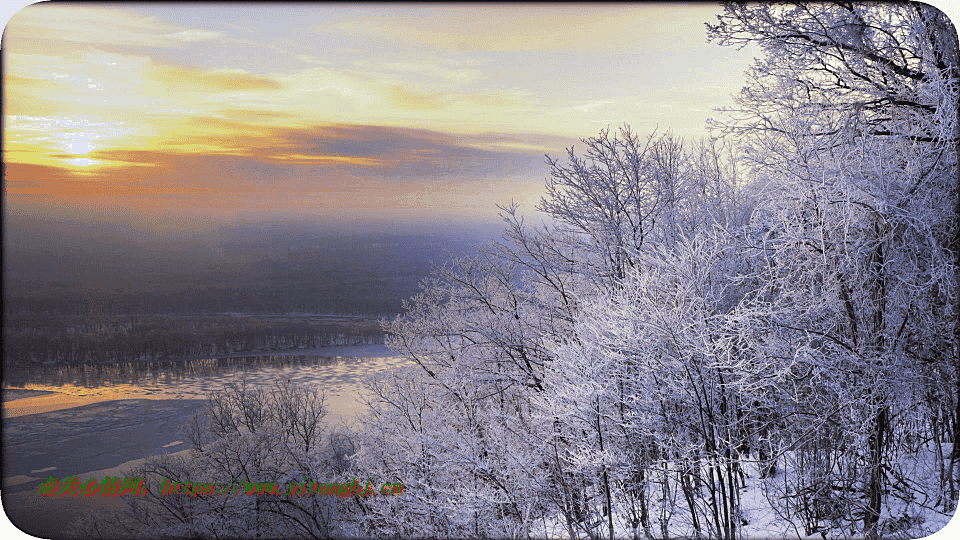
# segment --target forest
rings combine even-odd
[[[530,227],[515,203],[502,205],[503,239],[437,269],[399,315],[385,323],[387,344],[416,363],[367,380],[369,410],[354,429],[323,427],[323,395],[304,387],[267,389],[236,386],[211,397],[210,413],[192,424],[193,460],[154,459],[140,471],[149,478],[269,478],[279,483],[352,477],[404,483],[402,497],[146,497],[125,513],[88,519],[79,530],[91,536],[254,537],[264,534],[294,537],[621,538],[916,538],[942,529],[956,509],[960,484],[960,294],[960,189],[958,175],[960,68],[957,33],[944,14],[925,4],[924,3],[725,4],[723,14],[706,25],[708,40],[725,47],[756,46],[762,51],[730,109],[711,125],[711,137],[688,142],[666,131],[639,135],[626,126],[587,138],[561,158],[548,158],[550,173],[538,210],[551,219]]]
[[[241,352],[282,350],[356,344],[383,343],[384,332],[376,318],[297,315],[276,316],[241,314],[211,314],[207,315],[174,315],[77,317],[56,319],[43,319],[31,317],[9,317],[4,328],[4,367],[10,369],[41,364],[99,364],[175,360],[223,355]]]

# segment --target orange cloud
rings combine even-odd
[[[11,208],[69,209],[94,212],[101,208],[126,208],[131,213],[161,216],[164,212],[197,211],[214,217],[306,212],[321,215],[332,212],[356,212],[358,216],[421,214],[425,212],[464,214],[492,211],[505,194],[516,197],[539,189],[543,176],[543,160],[539,145],[559,142],[548,136],[494,134],[467,136],[428,130],[362,125],[337,124],[304,128],[273,128],[239,138],[234,152],[187,152],[175,149],[95,149],[81,158],[111,164],[107,166],[69,167],[9,162],[6,177],[7,201]],[[68,162],[81,159],[60,151],[47,156]],[[200,136],[195,144],[205,144]]]

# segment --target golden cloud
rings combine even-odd
[[[408,110],[435,110],[445,107],[449,100],[442,92],[430,93],[418,92],[406,89],[401,86],[391,86],[383,89],[383,94],[392,106],[398,108]]]
[[[237,91],[279,90],[283,87],[281,83],[271,78],[254,75],[241,71],[211,70],[206,71],[161,64],[154,64],[149,72],[149,76],[154,80],[170,88],[182,90],[230,92]]]

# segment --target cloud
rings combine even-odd
[[[318,122],[343,121],[358,121],[382,124],[398,124],[410,120],[421,124],[424,120],[461,118],[466,114],[495,124],[506,118],[516,118],[518,110],[531,108],[533,100],[529,92],[519,89],[498,89],[474,88],[466,86],[468,79],[460,80],[450,74],[456,71],[428,65],[406,66],[411,69],[395,71],[373,62],[361,62],[362,70],[312,67],[285,74],[272,75],[273,79],[282,83],[284,88],[282,105]]]
[[[88,150],[122,146],[151,147],[160,144],[175,144],[187,134],[191,137],[229,132],[256,132],[255,125],[291,119],[292,113],[276,109],[276,105],[255,103],[258,95],[283,91],[283,83],[272,78],[238,69],[200,69],[175,66],[155,61],[147,56],[118,54],[94,49],[88,49],[68,58],[36,54],[8,53],[4,84],[6,123],[3,140],[8,150],[17,145],[45,143],[50,152],[64,152],[65,136],[71,144],[79,137],[94,143]],[[7,152],[7,160],[22,161],[22,155]],[[72,149],[78,154],[82,147],[74,144]],[[206,123],[198,124],[196,119],[205,119]],[[88,157],[76,155],[72,159],[82,159]],[[112,129],[122,125],[124,130]]]
[[[29,116],[50,116],[119,119],[133,123],[145,133],[158,133],[158,118],[188,117],[213,114],[226,106],[251,110],[277,108],[253,103],[255,96],[283,90],[283,83],[271,77],[252,73],[239,69],[202,69],[177,66],[155,61],[150,56],[118,54],[94,49],[89,49],[68,57],[8,52],[4,85],[7,101],[6,115]],[[15,129],[6,136],[16,141],[17,133]],[[231,94],[228,100],[221,94]]]
[[[420,76],[425,75],[438,80],[457,86],[482,79],[484,73],[480,69],[464,67],[461,60],[455,63],[449,61],[445,63],[431,62],[385,62],[381,63],[368,59],[364,59],[355,62],[356,67],[383,72],[394,72],[404,74],[416,74]]]
[[[523,96],[510,92],[429,92],[419,91],[398,85],[381,88],[377,93],[385,98],[391,107],[401,110],[410,111],[436,111],[449,108],[486,108],[497,109],[510,107],[521,108],[528,105],[528,101]]]
[[[455,51],[631,51],[641,46],[668,50],[682,43],[701,43],[703,38],[675,29],[681,21],[687,23],[694,19],[698,25],[714,16],[715,6],[689,7],[680,10],[675,6],[621,6],[599,5],[587,9],[579,5],[477,5],[473,6],[424,6],[392,10],[388,8],[377,11],[375,19],[368,14],[353,17],[348,16],[313,27],[318,32],[347,34],[408,45]]]
[[[517,139],[508,137],[499,138],[493,134],[478,136],[454,134],[421,129],[363,125],[338,124],[308,128],[275,129],[268,136],[273,145],[257,145],[256,155],[266,160],[283,160],[285,156],[313,157],[320,162],[327,160],[340,166],[348,164],[360,168],[376,169],[376,173],[391,177],[442,178],[446,175],[459,176],[483,176],[512,173],[543,161],[540,149],[520,148],[511,145]]]
[[[60,102],[60,97],[71,88],[62,82],[29,76],[10,74],[9,68],[3,79],[4,114],[8,117],[12,116],[31,115],[41,116],[61,113],[64,108]]]
[[[305,63],[321,65],[330,65],[334,63],[332,62],[315,56],[303,54],[298,54],[297,58]]]
[[[222,34],[218,32],[199,30],[188,30],[166,35],[171,40],[191,43],[196,42],[200,42],[213,41],[221,38]]]
[[[482,178],[504,178],[540,168],[544,159],[538,149],[510,147],[524,138],[491,134],[474,137],[417,129],[361,125],[332,125],[295,129],[275,129],[266,134],[248,136],[234,154],[192,153],[166,149],[101,149],[84,154],[81,158],[112,164],[108,167],[72,168],[13,163],[9,169],[8,194],[97,197],[109,195],[194,192],[217,193],[260,193],[264,191],[295,193],[349,189],[365,197],[365,191],[383,189],[402,192],[413,186],[468,184]],[[70,152],[59,152],[48,156],[65,160],[79,158]]]
[[[245,118],[257,120],[285,119],[295,116],[292,112],[282,111],[248,109],[228,109],[230,108],[219,111],[228,118]]]
[[[185,28],[122,9],[72,4],[40,3],[26,7],[15,14],[8,23],[4,36],[4,48],[20,49],[25,42],[43,41],[68,42],[95,45],[110,45],[165,48],[178,47],[191,43],[221,39],[221,33],[206,30]]]
[[[397,108],[407,110],[435,110],[444,108],[451,101],[452,97],[441,92],[419,92],[398,86],[389,86],[381,91],[391,105]]]
[[[79,159],[61,151],[63,161],[86,159],[110,164],[104,166],[74,167],[8,163],[6,180],[8,208],[49,214],[58,212],[95,213],[111,207],[138,216],[162,216],[195,212],[208,218],[253,219],[260,215],[350,216],[354,219],[408,219],[430,215],[437,219],[453,216],[492,219],[497,215],[495,205],[516,197],[530,207],[537,201],[545,173],[542,146],[559,147],[563,141],[555,137],[536,133],[463,135],[430,130],[363,125],[339,124],[301,128],[274,128],[235,137],[233,153],[187,152],[173,148],[151,149],[98,149]],[[191,142],[202,148],[202,139]]]
[[[555,157],[561,154],[565,154],[565,149],[580,143],[579,139],[542,133],[523,133],[490,132],[472,135],[462,143],[474,148],[496,151],[522,152],[543,156],[547,154]]]
[[[219,92],[270,90],[280,90],[283,86],[280,82],[270,78],[251,74],[242,70],[202,70],[178,67],[160,64],[155,64],[148,74],[151,79],[169,88],[182,91]]]

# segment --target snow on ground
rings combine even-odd
[[[782,491],[785,475],[782,459],[773,478],[760,479],[757,463],[745,462],[746,486],[739,491],[742,516],[746,523],[740,532],[744,539],[768,540],[773,539],[816,540],[843,538],[840,533],[827,531],[824,537],[819,531],[807,536],[801,521],[795,517],[792,522],[783,518],[773,509],[767,494],[774,498]],[[897,498],[887,497],[881,519],[885,538],[916,539],[928,537],[932,540],[960,540],[960,519],[951,520],[955,513],[944,513],[942,505],[936,506],[938,501],[918,497],[908,504]],[[937,493],[939,468],[934,450],[928,447],[917,458],[900,464],[912,483],[925,486],[928,493]],[[695,537],[688,511],[681,497],[673,507],[674,513],[669,517],[668,532],[671,538]],[[560,516],[551,519],[541,520],[532,527],[531,537],[566,539],[571,538]],[[661,515],[663,501],[650,501],[651,531],[655,537],[661,537],[661,525],[655,519]],[[619,516],[623,515],[624,509],[620,508],[614,520],[616,538],[634,538],[634,533]],[[607,537],[607,522],[604,518],[596,524],[599,536]],[[949,456],[951,444],[945,443],[942,450],[944,456]],[[601,517],[601,505],[594,507],[594,516]],[[582,539],[586,537],[585,530],[578,533]],[[638,537],[645,538],[642,528]],[[950,459],[944,458],[947,465]]]

